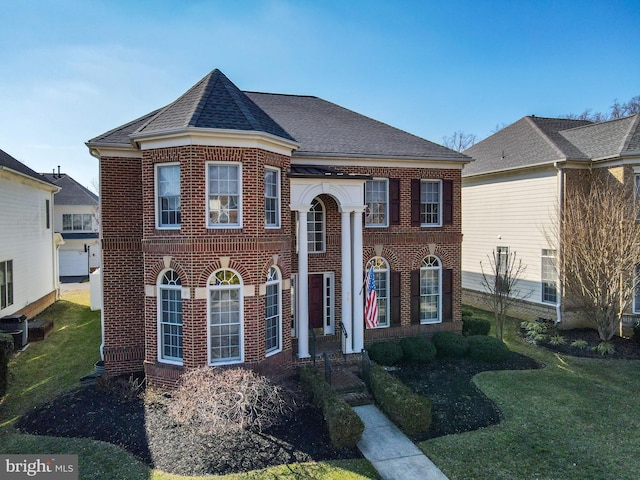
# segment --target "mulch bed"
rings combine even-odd
[[[615,351],[613,354],[602,355],[594,349],[595,347],[602,342],[596,330],[590,329],[574,329],[570,330],[561,330],[557,333],[565,339],[565,345],[552,345],[547,342],[541,342],[540,345],[550,350],[558,353],[580,357],[612,359],[625,359],[629,360],[640,359],[640,343],[634,339],[624,338],[614,336],[609,342],[613,344]],[[583,350],[575,347],[571,347],[571,343],[576,340],[585,340],[588,344],[590,348]]]
[[[229,474],[288,463],[353,458],[362,458],[358,449],[338,450],[332,448],[321,412],[306,402],[281,424],[261,432],[245,432],[223,435],[201,435],[195,427],[176,423],[166,413],[166,407],[160,402],[145,406],[141,399],[127,400],[121,395],[100,390],[93,384],[64,395],[24,415],[16,425],[19,430],[30,434],[70,437],[82,437],[111,442],[124,448],[152,467],[171,473],[186,475]],[[506,361],[495,364],[478,362],[467,359],[437,359],[428,365],[403,365],[392,372],[413,389],[432,400],[433,425],[423,434],[413,439],[417,441],[474,430],[499,423],[502,417],[499,409],[477,389],[471,380],[477,373],[489,370],[518,370],[540,368],[540,364],[532,359],[512,352]],[[592,347],[600,343],[596,333],[590,330],[573,330],[562,332],[566,345],[557,346],[543,345],[563,354],[603,358],[596,352],[579,350],[569,346],[574,339],[585,339]],[[617,353],[605,358],[640,359],[640,343],[615,337],[613,341]]]
[[[17,427],[21,432],[40,435],[89,438],[109,442],[122,447],[152,467],[171,473],[193,476],[236,473],[290,463],[339,459],[362,458],[358,449],[337,450],[332,447],[321,412],[309,404],[302,405],[281,424],[259,432],[242,431],[221,435],[203,435],[194,426],[178,424],[166,414],[166,406],[161,403],[146,405],[139,399],[127,400],[119,395],[99,390],[96,385],[91,385],[63,395],[50,403],[33,410],[19,420]]]

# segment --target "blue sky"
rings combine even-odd
[[[525,115],[554,116],[585,111],[606,111],[616,98],[622,102],[640,94],[640,1],[570,1],[434,1],[366,0],[196,1],[6,0],[0,8],[0,148],[37,171],[49,172],[58,166],[88,187],[98,178],[98,161],[89,155],[84,141],[173,101],[214,68],[219,68],[242,90],[315,95],[438,143],[458,129],[485,138],[499,125],[512,123]]]

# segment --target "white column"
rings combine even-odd
[[[360,352],[364,347],[364,317],[363,304],[365,292],[362,287],[363,283],[363,244],[362,221],[362,210],[356,210],[353,215],[353,230],[352,234],[353,256],[353,306],[352,351],[356,353]]]
[[[340,332],[341,336],[342,348],[343,353],[353,353],[352,346],[352,337],[353,333],[352,324],[352,272],[351,241],[351,212],[347,211],[341,211],[341,255],[342,301],[342,316],[341,320],[349,336],[346,340],[344,334]]]
[[[298,358],[306,358],[310,357],[309,350],[309,323],[308,300],[308,249],[307,226],[307,214],[310,207],[300,207],[297,209],[298,221],[298,290],[297,295],[298,343]]]

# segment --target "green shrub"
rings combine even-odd
[[[333,446],[337,448],[354,448],[360,440],[364,429],[364,423],[351,407],[336,393],[326,381],[319,371],[311,367],[302,367],[300,371],[300,380],[305,391],[310,394],[313,403],[322,410]]]
[[[549,339],[549,344],[555,346],[564,345],[566,342],[564,338],[560,335],[555,334],[557,335],[552,335]]]
[[[606,355],[610,355],[615,353],[615,349],[614,345],[610,342],[600,342],[595,348],[595,350],[603,356]]]
[[[8,385],[8,363],[13,352],[14,343],[13,338],[11,335],[0,333],[0,398],[3,397],[6,392]]]
[[[416,435],[425,432],[431,423],[431,403],[429,399],[415,393],[398,379],[390,374],[380,366],[372,362],[370,372],[371,391],[377,403],[387,416],[408,435]]]
[[[404,359],[409,362],[416,363],[430,363],[436,356],[436,349],[432,342],[425,336],[415,336],[401,339],[399,343],[404,354]]]
[[[444,331],[435,333],[432,338],[432,341],[436,348],[438,357],[462,357],[467,353],[468,347],[468,340],[460,334],[453,332]]]
[[[578,348],[576,349],[582,350],[586,350],[586,349],[588,345],[587,341],[583,340],[576,340],[571,343],[571,347]]]
[[[491,328],[491,324],[489,320],[474,317],[466,318],[462,317],[463,325],[462,334],[465,336],[484,335],[488,335]]]
[[[387,341],[385,342],[380,342],[370,345],[367,349],[370,359],[381,365],[386,365],[388,366],[398,364],[403,358],[403,348],[396,342]]]
[[[473,313],[474,313],[473,309],[472,309],[468,307],[462,307],[461,311],[461,315],[463,319],[470,317],[473,317]]]
[[[494,337],[479,335],[468,337],[469,347],[468,353],[469,357],[475,360],[489,362],[493,363],[503,361],[509,356],[510,352],[504,343],[498,339]]]

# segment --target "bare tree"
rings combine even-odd
[[[518,258],[516,252],[511,253],[506,249],[493,250],[492,255],[487,255],[487,262],[480,261],[482,276],[482,285],[491,297],[495,321],[495,329],[496,337],[502,341],[504,337],[504,328],[508,311],[515,301],[527,298],[532,292],[524,293],[518,288],[518,284],[526,269],[526,265],[522,264],[522,259]]]
[[[611,120],[634,114],[640,113],[640,95],[632,98],[627,103],[620,103],[616,98],[610,107],[608,112],[594,112],[590,109],[586,109],[580,114],[567,114],[562,116],[561,118],[575,119],[580,120],[588,120],[594,122],[599,122]]]
[[[450,136],[443,137],[443,145],[451,149],[456,151],[461,152],[474,145],[476,141],[477,137],[475,134],[468,134],[460,130],[455,132]]]
[[[585,187],[571,190],[567,195],[562,211],[559,225],[549,238],[562,238],[561,262],[559,266],[568,302],[583,311],[598,331],[600,338],[604,341],[610,340],[619,327],[621,315],[631,304],[638,279],[638,265],[640,261],[640,227],[637,222],[638,206],[634,204],[633,191],[622,184],[617,178],[605,171],[585,175]],[[560,237],[556,229],[560,228]]]

